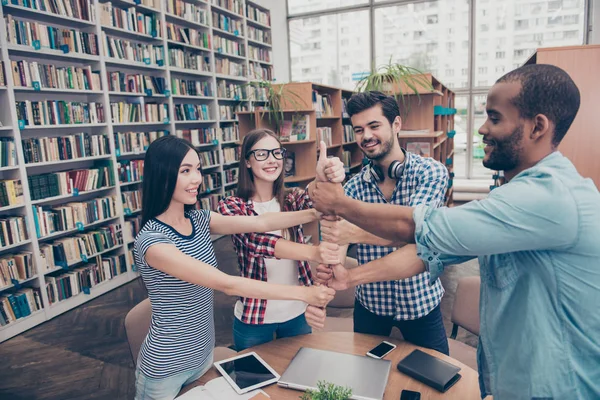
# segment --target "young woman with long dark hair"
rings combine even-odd
[[[334,290],[324,287],[308,287],[277,285],[225,274],[218,270],[210,234],[238,234],[244,232],[277,230],[313,221],[319,216],[314,210],[292,213],[266,214],[254,217],[227,217],[205,210],[195,210],[199,188],[202,182],[201,166],[198,153],[188,141],[172,136],[166,136],[158,139],[150,145],[145,155],[142,206],[142,228],[135,241],[135,261],[147,288],[152,307],[152,317],[150,330],[141,347],[136,370],[136,399],[173,399],[183,386],[199,378],[211,367],[215,339],[213,308],[213,289],[233,295],[272,299],[298,300],[321,306],[333,298]]]
[[[244,138],[241,148],[242,159],[240,166],[237,195],[221,200],[218,211],[227,216],[257,216],[272,212],[308,210],[312,209],[312,203],[306,191],[297,188],[285,194],[283,166],[286,152],[276,135],[268,129],[257,129],[248,133]],[[273,230],[268,233],[240,233],[231,236],[237,252],[241,276],[255,280],[280,284],[308,286],[312,284],[312,276],[309,261],[325,264],[335,264],[340,263],[339,246],[323,242],[318,246],[305,245],[302,227],[300,224],[289,230]],[[311,329],[305,318],[306,302],[299,301],[262,299],[250,296],[242,296],[235,305],[233,330],[235,347],[238,351],[279,338],[311,333]],[[325,144],[321,142],[321,156],[317,165],[317,179],[341,183],[345,176],[343,163],[337,158],[327,158]]]

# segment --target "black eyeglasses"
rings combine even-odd
[[[255,161],[264,161],[268,159],[271,153],[275,159],[280,160],[284,158],[286,154],[286,150],[287,149],[283,148],[270,149],[272,150],[264,149],[257,149],[250,151],[246,154],[246,158],[250,158],[250,155],[254,155]]]

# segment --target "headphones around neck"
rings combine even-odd
[[[403,148],[402,150],[405,156],[404,162],[393,160],[388,169],[388,177],[391,179],[397,180],[401,178],[405,167],[406,159],[406,152]],[[384,172],[381,167],[377,165],[372,161],[369,162],[371,172],[371,176],[378,182],[383,182],[385,178]]]

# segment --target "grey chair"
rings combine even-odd
[[[449,343],[450,356],[477,370],[477,365],[476,348],[468,345],[456,339],[459,327],[460,327],[475,335],[479,335],[480,327],[479,307],[480,297],[480,288],[481,282],[478,276],[459,278],[454,301],[451,318],[453,325],[452,332],[448,341]]]
[[[139,352],[142,344],[149,330],[151,321],[151,313],[152,313],[150,301],[149,299],[145,299],[130,310],[126,316],[125,321],[125,327],[130,350],[134,365],[136,365]],[[233,356],[237,354],[237,352],[227,347],[216,347],[214,350],[214,361],[219,361]]]

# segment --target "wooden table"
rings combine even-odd
[[[384,396],[384,400],[399,400],[402,389],[412,390],[420,392],[422,400],[434,399],[457,400],[481,400],[477,372],[458,361],[433,350],[422,348],[409,343],[391,338],[347,332],[317,332],[312,334],[277,340],[242,351],[240,354],[253,351],[260,355],[271,367],[281,375],[285,371],[293,357],[301,347],[307,347],[360,355],[365,355],[367,351],[384,340],[397,344],[397,348],[384,358],[390,360],[391,364],[387,387]],[[416,348],[421,350],[460,367],[462,378],[451,388],[445,393],[441,393],[399,372],[396,367],[397,363]],[[286,389],[273,384],[262,389],[274,400],[298,400],[302,393],[296,390]],[[200,385],[221,375],[213,367],[195,383],[185,388],[182,393],[195,386]]]

